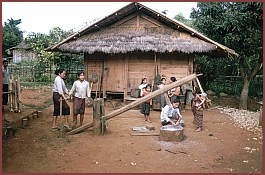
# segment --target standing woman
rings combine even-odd
[[[2,72],[2,92],[8,92],[9,90],[9,86],[8,88],[9,81],[8,77],[9,73],[8,68],[8,61],[6,60],[3,61]],[[2,97],[2,105],[7,105],[8,99],[8,94],[3,94]]]
[[[200,90],[196,90],[195,97],[194,99],[193,97],[192,104],[192,111],[194,116],[193,125],[194,123],[197,127],[196,132],[200,132],[202,130],[203,116],[203,110],[205,107],[205,103],[207,95],[206,93],[201,93],[201,91]]]
[[[70,108],[68,104],[66,103],[67,97],[66,99],[65,94],[68,94],[68,91],[66,87],[63,79],[64,79],[66,72],[64,69],[60,68],[56,70],[55,73],[57,75],[54,81],[53,94],[54,109],[53,116],[53,124],[51,129],[54,131],[57,130],[59,130],[59,128],[56,124],[57,120],[57,116],[61,115],[60,114],[60,97],[62,97],[62,115],[64,115],[64,128],[69,130],[71,129],[69,126],[68,121],[68,117],[70,114]]]
[[[77,115],[80,114],[80,126],[84,125],[83,124],[85,109],[85,99],[88,98],[88,103],[90,103],[90,100],[91,92],[89,83],[85,80],[84,72],[82,71],[81,71],[77,73],[78,80],[75,81],[69,93],[69,96],[73,96],[71,95],[75,92],[73,104],[73,123],[76,124],[77,122]]]
[[[167,94],[163,93],[160,95],[160,102],[161,110],[167,105],[166,101],[165,97],[166,99],[165,95]],[[158,86],[158,89],[163,89],[166,85],[166,78],[161,78],[160,82],[161,80],[161,84]]]

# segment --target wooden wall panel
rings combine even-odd
[[[100,78],[99,77],[103,78],[103,73],[104,60],[106,56],[104,54],[100,54],[96,53],[98,54],[91,54],[93,55],[87,54],[85,54],[85,60],[84,58],[85,65],[86,66],[84,66],[86,70],[85,69],[86,75],[87,73],[86,79],[88,79],[88,75],[92,73],[96,73],[98,76],[98,81],[97,83],[93,83],[92,91],[96,91],[98,86],[98,92],[100,89],[100,81],[99,83]]]
[[[140,85],[142,77],[143,78],[147,78],[147,83],[152,84],[153,81],[155,76],[155,68],[154,53],[152,52],[134,52],[130,54],[129,61],[129,65],[128,67],[129,69],[128,91],[129,93],[131,89],[138,88],[139,84]]]
[[[86,76],[87,75],[92,72],[103,75],[102,88],[103,92],[114,93],[119,93],[121,94],[129,92],[134,88],[138,88],[141,82],[141,78],[147,78],[149,84],[153,84],[154,82],[156,71],[156,65],[157,67],[157,72],[161,77],[165,77],[167,79],[167,83],[169,83],[169,79],[172,75],[178,79],[183,78],[193,73],[193,59],[194,55],[181,54],[177,53],[164,53],[144,52],[132,52],[134,53],[122,54],[93,54],[91,55],[85,54],[85,71],[87,70]],[[93,86],[92,92],[96,90],[96,82]]]
[[[124,92],[124,59],[122,54],[115,54],[113,55],[109,55],[107,61],[106,68],[108,71],[105,78],[107,79],[106,87],[106,91],[109,92]]]
[[[171,54],[159,54],[158,56],[160,60],[160,68],[159,73],[161,77],[165,77],[167,81],[167,85],[169,82],[169,78],[173,76],[177,78],[175,79],[180,79],[186,77],[188,74],[189,76],[189,58],[187,54],[173,53],[174,54],[170,53]]]

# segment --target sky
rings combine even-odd
[[[94,19],[99,19],[111,14],[116,11],[130,3],[131,2],[2,2],[2,25],[10,19],[15,19],[13,20],[21,19],[22,23],[18,25],[21,31],[24,31],[24,38],[31,32],[39,33],[48,34],[50,30],[54,27],[59,27],[63,30],[67,31],[73,29],[75,32],[85,27],[86,22],[89,26]],[[184,17],[188,19],[192,8],[196,8],[198,2],[139,2],[152,9],[160,12],[164,10],[168,10],[167,16],[171,18],[180,13],[182,13]]]

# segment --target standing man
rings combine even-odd
[[[3,86],[2,88],[2,92],[8,92],[9,89],[8,88],[9,81],[8,78],[8,74],[9,74],[8,70],[7,66],[8,68],[8,61],[6,60],[3,61],[2,72],[2,82]],[[7,105],[8,99],[8,94],[3,94],[2,97],[2,105]]]

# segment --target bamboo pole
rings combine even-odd
[[[62,95],[59,100],[60,102],[60,126],[61,136],[63,139],[63,129],[62,116]]]
[[[13,93],[10,93],[9,96],[10,97],[9,100],[10,100],[9,103],[9,108],[10,112],[13,112]],[[11,79],[9,79],[9,91],[12,92],[13,88],[13,80]]]
[[[14,112],[18,112],[18,103],[17,94],[18,96],[17,91],[18,93],[17,88],[17,81],[16,80],[13,82],[14,86],[14,93],[15,91],[14,98]]]
[[[196,74],[192,74],[188,76],[170,84],[161,89],[159,89],[153,92],[150,92],[148,95],[138,99],[135,101],[121,108],[103,116],[101,121],[110,119],[124,112],[125,112],[138,105],[145,101],[146,101],[156,96],[166,92],[171,89],[177,86],[179,86],[186,83],[191,81],[196,78],[197,75]],[[75,129],[67,133],[67,135],[76,133],[83,130],[93,126],[94,125],[93,122],[92,122]]]
[[[18,99],[17,97],[18,103],[17,101],[18,105],[18,111],[19,113],[22,112],[22,108],[21,93],[20,78],[18,75],[17,82],[17,87]]]

